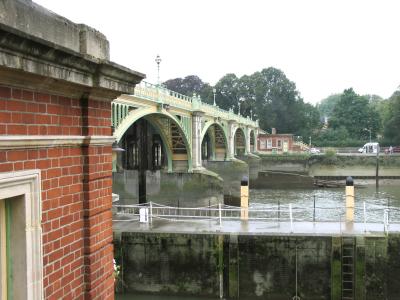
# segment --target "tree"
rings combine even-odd
[[[167,80],[163,84],[167,88],[174,91],[187,96],[193,96],[194,93],[201,97],[202,101],[208,103],[212,103],[213,101],[212,87],[207,83],[203,82],[198,76],[194,75],[190,75],[183,78],[178,78]]]
[[[387,113],[388,113],[386,122],[384,122],[384,137],[387,143],[399,145],[400,143],[400,91],[396,91],[389,100],[388,109]]]
[[[341,95],[342,94],[333,94],[320,101],[317,105],[317,107],[321,115],[321,116],[330,118],[331,115],[335,106],[340,99]]]
[[[334,108],[329,123],[330,126],[334,129],[341,127],[345,128],[349,134],[350,138],[357,139],[364,138],[368,138],[370,133],[367,131],[371,129],[372,137],[375,137],[380,128],[380,117],[377,111],[373,107],[369,105],[369,101],[366,97],[356,94],[352,88],[345,90],[344,91]]]
[[[276,128],[278,132],[309,136],[316,129],[320,126],[318,110],[310,104],[304,103],[298,91],[294,82],[290,81],[282,71],[278,69],[270,67],[262,70],[251,75],[245,75],[239,78],[233,73],[227,74],[220,79],[215,86],[216,90],[216,104],[223,109],[227,110],[232,109],[238,114],[240,102],[240,112],[242,116],[248,117],[252,115],[254,120],[259,119],[261,128],[265,129]],[[212,88],[208,83],[204,83],[198,76],[193,75],[183,78],[185,79],[178,78],[166,81],[164,84],[170,89],[186,95],[191,96],[194,92],[201,95],[202,101],[209,103],[213,103],[213,93]]]

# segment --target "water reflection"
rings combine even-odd
[[[287,209],[290,203],[294,207],[293,214],[295,219],[313,220],[314,216],[314,198],[315,200],[315,217],[316,221],[338,221],[341,215],[343,215],[345,206],[345,188],[325,188],[323,189],[256,189],[250,190],[250,196],[251,206],[257,208],[276,208],[279,206],[283,210]],[[362,187],[356,187],[355,192],[355,218],[356,222],[363,222],[364,218],[363,203],[366,202],[366,214],[367,222],[382,222],[383,218],[384,210],[389,207],[391,208],[389,216],[391,222],[400,222],[400,185],[386,185],[382,186],[378,189],[373,185],[366,185]],[[297,212],[296,208],[300,209]]]

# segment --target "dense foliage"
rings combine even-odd
[[[320,118],[318,110],[310,104],[304,102],[296,88],[295,83],[289,80],[281,70],[272,67],[262,70],[251,75],[245,75],[239,78],[234,74],[227,74],[219,80],[215,86],[216,90],[216,102],[219,107],[227,110],[232,109],[237,113],[240,105],[240,113],[244,116],[251,116],[255,119],[259,119],[261,128],[269,131],[273,126],[279,133],[291,133],[298,135],[309,136],[311,132],[319,127],[320,123]],[[204,102],[213,103],[213,97],[212,88],[209,84],[202,82],[200,78],[194,75],[183,78],[178,78],[169,80],[164,83],[166,87],[186,95],[199,94]]]
[[[270,67],[249,75],[238,77],[234,74],[227,74],[220,79],[214,87],[194,75],[168,80],[164,84],[167,88],[186,95],[191,96],[195,93],[206,103],[213,104],[214,100],[213,88],[217,89],[215,99],[218,106],[226,110],[233,109],[236,113],[240,111],[241,115],[252,117],[259,120],[261,128],[269,132],[271,128],[276,128],[279,133],[289,133],[302,136],[304,142],[308,143],[311,138],[313,145],[328,147],[360,147],[369,140],[378,141],[384,145],[400,145],[400,91],[395,92],[391,98],[386,100],[376,95],[359,95],[351,88],[345,90],[341,93],[330,95],[315,106],[304,102],[294,82],[290,81],[281,70]],[[323,121],[327,117],[328,123],[323,126]]]

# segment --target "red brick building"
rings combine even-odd
[[[0,15],[0,242],[0,298],[5,299],[12,294],[14,299],[113,299],[114,288],[111,205],[112,201],[112,170],[111,101],[123,93],[132,93],[136,83],[143,79],[144,75],[110,62],[108,41],[101,33],[85,25],[73,23],[29,1],[10,1],[0,0],[0,5],[8,13]]]
[[[271,134],[259,134],[257,144],[258,150],[259,152],[284,153],[288,152],[297,151],[297,148],[294,143],[294,138],[293,134],[277,134],[275,128],[273,128]]]

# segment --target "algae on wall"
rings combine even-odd
[[[161,234],[155,233],[122,233],[120,246],[124,248],[124,276],[125,292],[143,292],[167,295],[187,295],[210,296],[218,296],[219,292],[218,261],[213,250],[218,248],[218,240],[212,235]]]
[[[303,299],[329,299],[330,295],[330,273],[331,239],[328,237],[308,237],[268,236],[239,236],[239,252],[240,260],[239,275],[240,299],[291,299],[295,296],[296,290],[296,248],[297,250],[297,255],[298,295]]]

